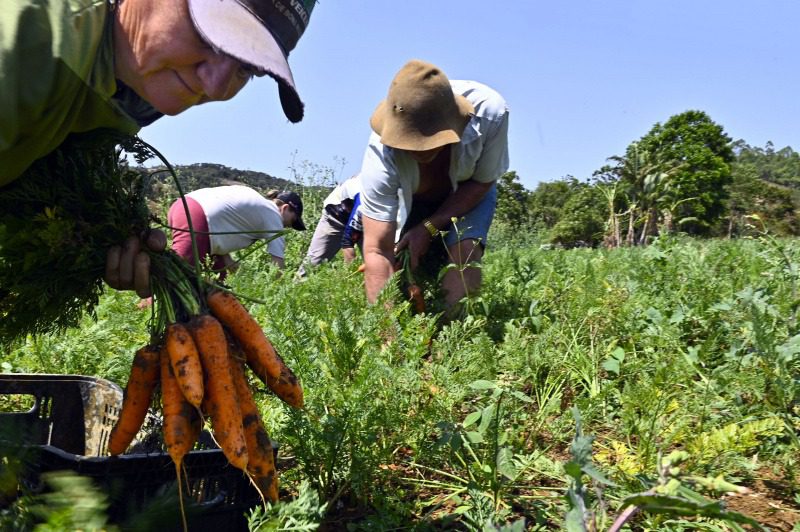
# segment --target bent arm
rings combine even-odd
[[[451,223],[453,217],[458,218],[469,212],[478,204],[493,185],[495,181],[487,182],[479,182],[471,179],[458,184],[458,189],[447,197],[443,203],[429,219],[436,228],[441,230],[447,228]]]
[[[366,298],[370,304],[374,304],[377,300],[379,294],[393,274],[394,268],[394,240],[396,229],[396,223],[374,220],[363,214],[364,243],[365,283]]]

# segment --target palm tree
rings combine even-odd
[[[628,228],[626,238],[627,245],[631,246],[638,241],[639,246],[645,244],[647,237],[658,232],[659,220],[665,200],[669,198],[670,179],[683,167],[674,161],[660,161],[657,151],[640,149],[638,142],[633,142],[626,151],[626,157],[615,156],[608,159],[617,163],[615,171],[621,181],[627,184],[628,210]],[[636,225],[641,225],[641,231],[636,239]],[[667,211],[673,213],[672,208]]]

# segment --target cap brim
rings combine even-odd
[[[306,230],[306,227],[303,222],[301,218],[298,216],[292,226],[294,229],[304,231],[302,230]]]
[[[285,114],[292,123],[303,120],[304,106],[296,89],[292,73],[283,50],[270,31],[251,11],[235,0],[188,0],[189,10],[195,27],[202,38],[224,53],[252,66],[273,78],[279,84],[279,97]]]

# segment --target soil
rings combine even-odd
[[[756,480],[749,486],[751,493],[732,495],[724,497],[727,509],[741,513],[754,519],[772,531],[789,532],[800,530],[800,506],[794,498],[794,493],[791,482],[768,469],[764,468],[757,472]],[[797,486],[796,480],[793,486]]]

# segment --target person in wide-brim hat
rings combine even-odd
[[[380,102],[370,119],[371,128],[380,136],[382,144],[393,148],[414,151],[427,151],[449,144],[459,142],[463,131],[474,111],[474,107],[464,96],[454,93],[446,75],[434,65],[418,60],[412,60],[401,69],[392,81],[387,98]]]
[[[458,266],[445,271],[441,281],[448,316],[453,317],[459,312],[458,304],[464,296],[476,293],[480,285],[480,269],[469,265],[481,259],[496,202],[496,181],[508,170],[508,110],[503,97],[486,85],[473,81],[449,79],[439,67],[417,59],[407,62],[394,76],[386,96],[378,105],[369,121],[373,132],[360,170],[365,270],[365,287],[367,298],[372,304],[393,273],[398,252],[409,251],[409,268],[414,272],[421,264],[436,279],[439,264],[448,261]]]

